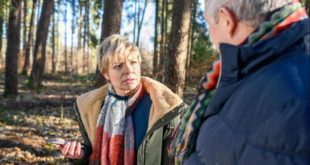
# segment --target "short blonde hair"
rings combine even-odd
[[[141,62],[141,57],[140,52],[138,48],[135,44],[131,42],[126,38],[122,36],[117,34],[113,34],[105,39],[99,46],[97,50],[97,64],[99,69],[101,73],[105,73],[107,71],[109,64],[109,59],[117,55],[122,55],[126,56],[132,53],[137,53],[139,62]]]

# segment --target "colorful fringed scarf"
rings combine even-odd
[[[90,159],[89,164],[93,164],[100,165],[98,164],[111,165],[135,165],[134,130],[133,120],[131,115],[133,111],[143,95],[143,89],[141,83],[136,90],[135,94],[131,96],[127,97],[121,96],[117,96],[112,86],[110,84],[108,94],[105,99],[104,104],[102,107],[98,118],[93,147],[93,151]]]
[[[210,70],[203,77],[198,88],[198,94],[192,103],[189,109],[183,117],[180,123],[174,132],[172,141],[169,150],[172,155],[174,155],[176,164],[180,164],[182,161],[190,156],[194,150],[199,129],[204,119],[204,113],[207,108],[208,103],[216,89],[216,86],[218,82],[220,73],[220,61],[215,61]],[[262,24],[250,35],[244,44],[248,44],[250,45],[255,43],[258,41],[273,37],[274,36],[281,31],[285,30],[287,28],[292,24],[308,17],[305,10],[302,7],[298,0],[292,0],[292,2],[272,14],[271,17]]]

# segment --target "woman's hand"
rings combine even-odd
[[[66,145],[59,145],[59,149],[60,149],[63,156],[66,157],[73,159],[80,159],[84,156],[84,152],[81,147],[81,143],[76,141],[69,141],[64,144]]]

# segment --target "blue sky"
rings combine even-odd
[[[140,35],[140,44],[139,46],[150,51],[153,51],[153,41],[152,41],[154,37],[155,11],[155,2],[149,2],[147,6],[143,23]],[[129,40],[133,41],[133,28],[134,24],[133,20],[130,20],[127,18],[128,12],[132,12],[134,10],[133,6],[131,11],[130,8],[126,10],[125,11],[125,7],[129,5],[131,2],[125,1],[123,6],[122,21],[121,30],[121,34],[123,35],[127,34],[129,39]],[[71,30],[72,12],[71,7],[68,3],[67,12],[67,26],[63,23],[59,24],[59,29],[61,34],[64,34],[66,27],[67,33],[67,46],[71,48],[71,34],[72,36]],[[90,28],[97,29],[96,32],[97,39],[100,39],[101,27],[95,27],[91,22]],[[77,30],[76,28],[73,40],[73,45],[76,46],[77,44]],[[60,35],[62,44],[63,46],[65,41],[64,36],[64,35]],[[64,19],[63,13],[59,19]],[[199,0],[200,5],[203,0]],[[144,2],[141,2],[141,6],[143,6]],[[64,8],[63,8],[61,12],[64,13]],[[199,6],[200,9],[202,9],[202,5]]]

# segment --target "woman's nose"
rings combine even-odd
[[[131,72],[133,71],[133,67],[130,62],[126,62],[125,67],[126,71],[130,73]]]

